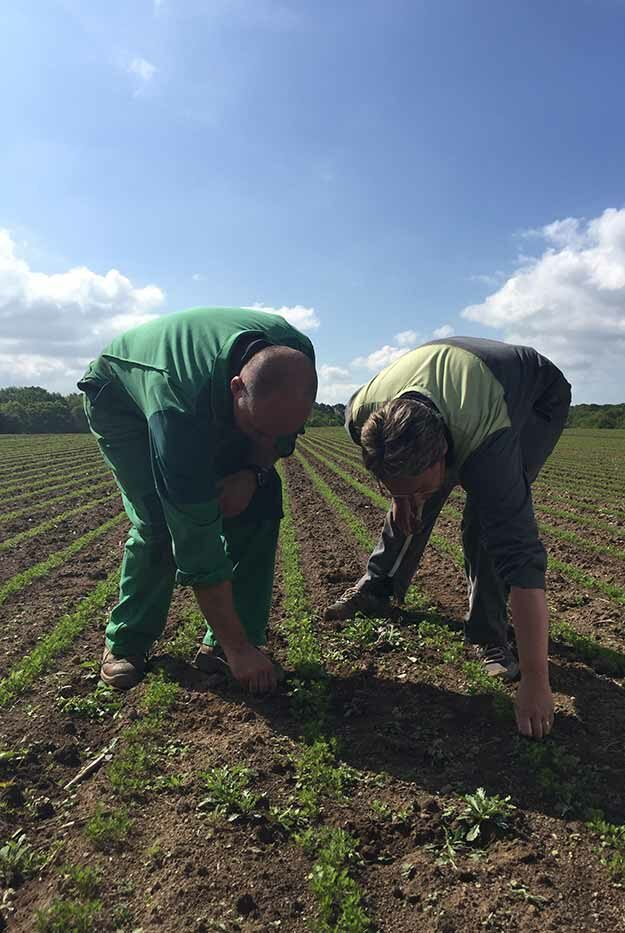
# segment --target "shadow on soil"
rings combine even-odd
[[[541,743],[518,737],[513,717],[511,700],[496,712],[492,697],[462,693],[423,681],[416,682],[392,680],[376,671],[375,661],[366,670],[344,677],[328,675],[331,702],[328,732],[339,737],[339,757],[354,768],[416,783],[418,790],[429,795],[470,793],[482,785],[488,793],[510,794],[517,806],[551,816],[586,819],[598,808],[613,822],[625,822],[625,749],[622,738],[625,725],[625,690],[582,666],[570,667],[555,661],[551,666],[553,690],[571,697],[576,714],[558,713],[555,734]],[[302,736],[291,708],[288,680],[271,698],[248,696],[231,683],[211,688],[207,677],[190,666],[164,655],[153,659],[154,666],[163,667],[189,694],[216,693],[235,706],[245,705],[270,724],[275,733],[297,739]],[[402,654],[393,655],[401,665]]]

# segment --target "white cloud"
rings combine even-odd
[[[331,380],[339,380],[346,377],[349,377],[350,373],[349,370],[341,367],[324,364],[317,367],[317,369],[320,380],[330,381]]]
[[[129,64],[127,69],[129,73],[135,75],[144,84],[148,84],[153,78],[158,69],[154,64],[141,57],[135,57]]]
[[[194,273],[192,276],[192,280],[196,282],[203,281],[205,277],[200,273]]]
[[[559,365],[576,376],[577,396],[592,397],[600,401],[622,401],[625,397],[625,384],[622,373],[622,361],[625,348],[625,209],[610,209],[590,221],[568,218],[546,225],[540,232],[547,247],[541,256],[529,260],[524,256],[521,265],[500,288],[479,304],[466,307],[461,314],[465,318],[502,331],[506,340],[530,344],[549,356]]]
[[[410,351],[411,347],[397,347],[390,345],[384,345],[383,347],[365,356],[358,357],[353,360],[351,365],[356,368],[366,368],[372,371],[377,371],[389,365]]]
[[[14,242],[8,231],[0,229],[0,385],[44,382],[46,387],[69,392],[89,361],[118,333],[155,317],[161,309],[165,298],[163,291],[155,285],[138,288],[116,269],[100,275],[83,266],[50,275],[33,271],[27,263],[16,255]]]
[[[433,332],[433,337],[437,339],[443,339],[451,336],[455,333],[454,328],[450,325],[446,324],[436,328]]]
[[[277,308],[265,306],[263,303],[256,303],[247,307],[253,310],[259,310],[280,315],[295,327],[303,331],[308,331],[316,329],[321,325],[315,309],[300,305],[292,306],[284,306]]]
[[[396,334],[394,339],[400,347],[414,347],[418,341],[419,337],[418,333],[413,330],[406,330]]]

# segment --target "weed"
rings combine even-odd
[[[271,806],[268,811],[268,815],[270,822],[277,826],[288,836],[292,836],[305,830],[309,822],[309,818],[303,807],[297,805],[291,797],[286,807]]]
[[[515,896],[520,897],[527,903],[540,909],[544,907],[549,902],[548,899],[540,895],[532,894],[528,888],[520,882],[514,879],[509,882],[510,893]]]
[[[543,794],[548,803],[557,806],[562,816],[570,814],[581,817],[589,816],[596,799],[594,775],[587,769],[583,769],[578,757],[551,741],[535,742],[531,743],[517,737],[515,744],[516,756],[520,763],[530,770],[533,779]]]
[[[102,907],[101,901],[97,900],[80,901],[76,900],[67,900],[56,898],[48,908],[36,912],[36,927],[37,933],[66,933],[70,931],[74,933],[91,933]]]
[[[95,898],[100,890],[102,879],[102,875],[98,870],[88,866],[74,865],[64,865],[59,870],[65,887],[73,894],[82,899]]]
[[[167,650],[169,655],[176,660],[183,662],[189,660],[195,653],[197,645],[198,633],[205,625],[201,614],[195,610],[190,610],[185,616],[182,623],[167,646]]]
[[[62,711],[79,718],[90,719],[101,719],[115,714],[123,705],[123,698],[118,691],[114,690],[103,683],[98,683],[94,691],[83,697],[70,697],[59,701],[59,706]]]
[[[180,691],[180,686],[175,681],[169,680],[163,672],[160,671],[151,675],[147,678],[147,686],[142,703],[145,712],[156,717],[163,716],[172,707],[176,700]]]
[[[34,876],[45,863],[45,859],[33,849],[32,845],[28,842],[25,834],[18,831],[15,835],[0,847],[0,879],[5,887],[16,887],[29,878]]]
[[[498,832],[504,832],[508,830],[510,825],[509,820],[514,814],[517,808],[512,804],[509,795],[503,798],[497,795],[487,796],[484,788],[479,787],[473,794],[462,795],[466,806],[456,817],[457,822],[463,827],[465,841],[472,843],[480,838],[484,838],[485,834],[493,835]]]
[[[296,786],[298,799],[305,812],[311,816],[317,813],[321,799],[328,798],[339,800],[345,796],[345,789],[354,781],[354,771],[345,764],[335,765],[336,741],[320,738],[304,749],[295,761],[296,773]]]
[[[625,824],[614,824],[606,822],[600,817],[596,817],[589,824],[590,828],[599,835],[602,854],[602,860],[607,866],[614,879],[620,883],[625,883]]]
[[[210,794],[200,802],[197,809],[210,809],[217,815],[233,821],[242,816],[247,816],[256,810],[260,797],[248,788],[254,775],[251,770],[239,765],[214,768],[200,774],[204,786]]]
[[[418,629],[418,640],[420,646],[435,649],[445,663],[456,663],[462,659],[464,650],[462,635],[442,625],[429,622],[422,622]]]
[[[117,847],[127,839],[132,823],[125,809],[108,810],[101,805],[98,805],[94,814],[85,825],[85,833],[87,837],[97,849],[105,850]]]
[[[308,849],[317,848],[317,860],[313,866],[310,878],[312,891],[317,900],[320,916],[317,926],[318,933],[333,933],[337,931],[344,933],[363,933],[371,928],[370,920],[362,904],[362,894],[356,882],[349,874],[349,865],[358,861],[357,841],[342,829],[326,829],[317,835],[316,842],[311,836],[308,842]]]

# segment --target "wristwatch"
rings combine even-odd
[[[249,464],[248,468],[252,470],[256,478],[258,488],[261,489],[267,486],[269,482],[270,473],[272,468],[261,467],[255,464]]]

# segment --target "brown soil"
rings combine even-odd
[[[350,869],[362,889],[375,929],[400,933],[451,931],[615,930],[625,928],[625,897],[600,861],[596,838],[580,821],[562,817],[562,801],[545,793],[521,752],[530,744],[516,738],[513,723],[496,719],[489,697],[470,694],[461,665],[444,663],[436,651],[419,643],[417,614],[397,614],[393,619],[405,644],[346,649],[342,626],[322,621],[321,609],[361,574],[366,557],[340,519],[318,496],[297,461],[290,459],[286,468],[308,594],[327,663],[331,690],[330,731],[339,737],[340,758],[361,772],[350,797],[327,806],[323,819],[359,837],[362,862]],[[287,755],[296,750],[299,731],[286,686],[270,699],[248,698],[233,685],[210,691],[205,677],[168,654],[168,639],[177,633],[190,594],[176,591],[165,639],[156,649],[152,664],[163,667],[180,686],[156,773],[181,777],[181,786],[151,791],[127,804],[134,824],[128,841],[108,854],[95,851],[82,832],[97,803],[117,807],[104,767],[69,794],[63,785],[114,738],[138,720],[144,685],[126,695],[118,717],[93,722],[61,712],[61,699],[91,692],[95,681],[83,662],[100,657],[103,614],[29,691],[2,713],[0,748],[25,751],[0,774],[0,787],[9,789],[8,805],[0,810],[1,840],[20,827],[39,850],[64,846],[42,875],[20,885],[3,913],[10,931],[34,930],[34,911],[67,894],[57,869],[64,864],[89,864],[102,871],[102,910],[94,930],[195,931],[308,931],[316,914],[308,878],[313,864],[291,840],[268,823],[265,805],[285,806],[295,791],[295,776]],[[557,747],[571,756],[570,777],[601,803],[611,820],[625,821],[624,691],[565,652],[554,657],[552,671],[558,709]],[[76,605],[119,560],[124,524],[43,581],[35,582],[0,608],[5,664],[14,661],[51,627],[66,606]],[[428,845],[441,846],[443,811],[480,785],[489,793],[510,794],[518,807],[512,831],[491,845],[477,862],[461,854],[454,866],[440,866]],[[267,796],[254,817],[215,822],[203,809],[202,770],[239,763],[254,770],[253,791]],[[457,628],[465,608],[463,576],[451,559],[429,550],[418,579],[444,617]],[[323,468],[324,479],[344,498],[374,535],[380,529],[382,512]],[[274,628],[270,646],[282,661],[286,652],[279,631],[283,600],[279,573],[274,591]],[[594,596],[586,607],[569,609],[578,630],[582,615],[598,610]],[[38,560],[61,545],[53,535],[39,541]],[[565,580],[552,582],[559,599],[575,596],[576,590]],[[375,799],[390,808],[396,818],[386,818],[371,807]],[[455,535],[458,526],[446,521],[439,532]]]

